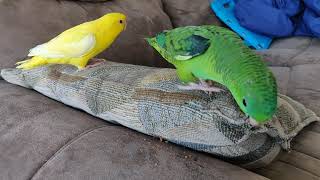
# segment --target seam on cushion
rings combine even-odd
[[[170,24],[172,28],[175,28],[176,26],[173,22],[173,18],[171,17],[169,13],[166,9],[166,2],[165,4],[164,0],[160,0],[160,1],[162,5],[162,11],[167,15],[169,19],[171,24]]]
[[[296,88],[296,90],[304,90],[315,93],[319,93],[320,95],[320,90],[313,89],[307,88]]]
[[[320,177],[318,175],[313,173],[314,172],[311,172],[307,169],[302,168],[298,167],[293,164],[291,164],[291,163],[280,159],[279,161],[292,166],[296,167],[298,169],[303,170],[309,173],[314,175],[315,176]],[[302,153],[296,150],[293,151],[295,151],[309,157],[313,159],[315,159],[319,161],[320,161],[319,159],[308,155],[304,153]]]
[[[88,10],[80,3],[82,2],[74,1],[75,5],[76,4],[88,14]]]
[[[306,173],[307,174],[308,174],[313,177],[318,177],[320,176],[315,176],[315,175],[304,170],[296,167],[292,165],[285,162],[279,161],[275,162],[276,163],[282,163],[294,168],[295,169],[297,169],[302,171]],[[269,170],[272,172],[273,171],[275,171],[271,168],[273,164],[270,164],[270,165],[261,169],[263,171],[264,169]],[[267,176],[271,174],[268,173],[266,174],[264,174],[262,175],[268,178],[270,178],[270,175],[269,177]],[[261,173],[257,173],[260,174],[261,176]]]
[[[294,166],[294,165],[284,161],[280,160],[278,161],[285,164],[289,165],[287,166],[295,167],[293,168],[298,169],[306,173],[316,177],[320,177],[319,176],[313,173],[301,168]]]
[[[309,43],[306,47],[302,49],[294,55],[288,59],[293,60],[298,56],[305,51],[310,48],[311,45],[314,40],[313,38],[312,38]],[[290,67],[296,66],[294,65]]]
[[[292,84],[291,86],[290,84],[292,77],[292,67],[286,67],[289,69],[288,76],[289,76],[287,82],[286,83],[287,85],[286,86],[285,95],[289,95],[288,94],[291,89]]]
[[[56,157],[64,150],[70,146],[72,144],[83,137],[84,136],[98,129],[104,128],[109,126],[107,125],[101,125],[103,126],[98,126],[85,131],[82,133],[73,138],[65,144],[60,148],[46,161],[37,169],[33,175],[31,175],[31,180],[39,173],[41,169],[45,168],[51,161],[52,160]]]
[[[307,63],[305,64],[294,65],[289,67],[288,68],[290,69],[288,82],[288,86],[287,90],[298,89],[303,89],[301,88],[294,88],[292,87],[292,83],[291,83],[293,79],[292,78],[292,72],[293,68],[297,66],[310,65],[320,65],[319,63],[313,63],[309,64]],[[291,91],[287,91],[287,95],[289,95],[290,97]],[[312,89],[304,89],[306,90],[310,90]],[[311,90],[313,91],[317,91],[318,90]]]
[[[296,65],[290,65],[292,66],[288,66],[290,72],[289,73],[288,85],[286,91],[287,89],[286,93],[287,91],[286,95],[290,95],[291,92],[288,91],[292,89],[291,81],[292,83],[292,71],[294,66],[298,66]],[[304,48],[298,52],[294,55],[289,58],[291,60],[295,59],[298,56],[310,47],[313,41],[313,39],[311,39],[308,45]]]
[[[307,155],[316,159],[320,161],[320,159],[317,157],[316,157],[309,153],[298,150],[300,149],[298,148],[299,149],[295,148],[294,144],[292,149],[300,153]],[[320,134],[318,132],[308,131],[306,132],[308,132],[316,134]],[[297,143],[296,141],[295,143]]]
[[[320,159],[316,157],[315,158],[312,154],[301,151],[295,148],[292,149],[298,152],[306,155],[314,158],[320,161]]]
[[[310,125],[312,125],[311,126],[313,125],[311,124],[309,125],[307,127],[306,125],[306,130],[310,132],[314,132],[315,133],[320,134],[320,124],[316,124],[320,122],[315,122],[315,124],[312,124],[314,125],[312,126],[316,126],[317,127],[315,128],[319,130],[316,130],[315,129],[310,127]]]
[[[311,65],[320,65],[320,63],[305,63],[301,64],[298,64],[290,66],[282,65],[266,65],[269,67],[284,67],[291,68],[296,66]]]

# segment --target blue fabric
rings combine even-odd
[[[314,12],[314,11],[310,9],[306,9],[303,15],[303,22],[305,22],[307,29],[310,30],[310,35],[313,36],[320,37],[320,16],[316,15],[318,14]]]
[[[274,7],[281,10],[284,13],[288,16],[291,17],[297,15],[302,9],[302,4],[300,0],[271,0]]]
[[[228,26],[240,36],[243,40],[245,45],[249,46],[251,48],[258,50],[268,49],[273,39],[269,37],[261,34],[256,33],[247,29],[240,25],[234,14],[235,2],[236,4],[237,0],[213,0],[210,5],[216,16],[220,19]]]
[[[240,25],[248,29],[253,31],[273,38],[276,37],[301,36],[309,36],[320,37],[320,0],[303,0],[305,1],[297,0],[238,0],[235,7],[235,15],[238,20]]]
[[[293,33],[294,28],[293,24],[288,16],[281,10],[273,7],[272,0],[239,0],[236,5],[235,10],[235,14],[241,26],[245,27],[255,32],[273,37],[285,36],[290,35]],[[283,26],[279,26],[280,23]],[[291,13],[293,12],[288,12]]]
[[[315,12],[313,13],[316,13],[319,17],[320,15],[320,0],[304,0],[305,5],[309,8]]]

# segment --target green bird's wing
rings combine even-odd
[[[206,52],[210,45],[210,39],[209,39],[202,35],[202,33],[186,28],[177,28],[177,29],[170,31],[166,31],[161,33],[156,36],[156,41],[159,46],[168,54],[176,60],[182,60],[180,61],[188,60],[194,57],[202,54]]]

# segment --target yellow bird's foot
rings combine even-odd
[[[91,59],[84,69],[87,69],[95,67],[100,65],[106,62],[105,60],[101,59],[93,58],[95,59]]]

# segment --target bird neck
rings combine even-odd
[[[178,68],[182,66],[183,62],[184,61],[171,60],[169,60],[167,61],[176,67],[174,68]]]

